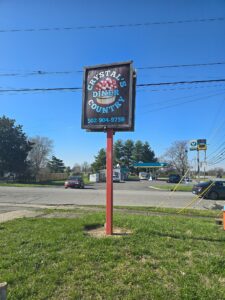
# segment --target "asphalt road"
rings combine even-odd
[[[105,205],[106,192],[104,183],[99,184],[94,184],[84,189],[65,189],[61,187],[0,187],[0,213],[4,212],[17,210],[21,207],[31,207],[43,205]],[[185,207],[191,202],[194,197],[191,192],[171,192],[152,189],[148,186],[152,183],[146,182],[127,182],[123,183],[114,184],[114,205],[127,206],[155,206],[179,208]],[[220,206],[225,205],[225,201],[201,200],[200,203],[196,202],[191,207],[204,209],[215,208],[216,204]]]

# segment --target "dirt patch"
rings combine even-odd
[[[132,234],[132,231],[124,228],[114,227],[113,230],[113,234],[111,235],[106,235],[105,227],[103,226],[96,228],[85,229],[85,232],[89,235],[96,238],[111,237],[120,237],[127,236]]]
[[[0,223],[3,223],[12,220],[20,218],[32,218],[40,216],[43,213],[37,211],[23,210],[18,210],[20,211],[16,211],[8,212],[0,214]]]

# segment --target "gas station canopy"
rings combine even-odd
[[[154,162],[150,162],[148,163],[136,163],[133,165],[135,169],[136,168],[150,168],[148,169],[152,168],[152,169],[156,168],[160,168],[168,166],[168,164],[166,163]]]

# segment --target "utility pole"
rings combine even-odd
[[[198,180],[200,180],[200,162],[199,153],[199,149],[197,149],[197,168]]]
[[[206,150],[203,152],[205,152],[204,155],[204,178],[205,180],[206,172]]]

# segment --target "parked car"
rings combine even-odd
[[[139,175],[139,179],[142,180],[148,180],[149,178],[149,173],[145,172],[140,172]]]
[[[191,182],[192,182],[192,179],[189,177],[184,177],[182,181],[186,183]]]
[[[71,178],[70,176],[66,182],[65,180],[64,186],[66,189],[69,188],[82,188],[83,190],[84,186],[84,183],[82,177],[78,176],[71,176]]]
[[[193,194],[200,195],[204,198],[215,200],[220,199],[225,199],[225,181],[209,181],[205,182],[202,182],[197,184],[193,186],[192,191]],[[208,186],[212,185],[211,186],[211,187]]]
[[[121,182],[121,173],[120,169],[113,169],[113,182]]]
[[[167,181],[169,183],[179,183],[181,179],[181,176],[178,174],[172,174],[170,175],[169,176],[169,177]]]

